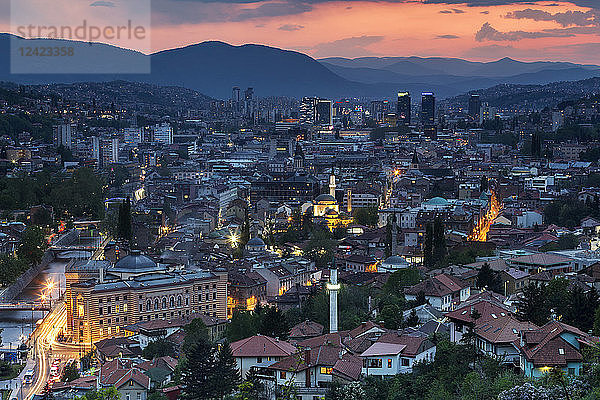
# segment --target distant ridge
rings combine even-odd
[[[123,60],[132,65],[150,64],[150,73],[140,74],[134,69],[128,73],[106,73],[20,74],[10,74],[10,40],[17,37],[7,34],[0,34],[0,80],[28,84],[96,82],[123,80],[149,83],[164,86],[180,86],[200,92],[211,97],[225,99],[230,98],[232,87],[254,87],[257,96],[319,96],[333,98],[348,97],[393,98],[398,90],[408,90],[416,96],[422,91],[434,91],[439,98],[451,97],[471,90],[489,87],[499,84],[542,84],[565,80],[580,80],[600,75],[600,67],[566,63],[541,62],[527,63],[506,58],[488,63],[482,63],[450,58],[390,57],[368,57],[356,59],[330,58],[318,61],[302,53],[262,45],[250,44],[236,46],[216,41],[204,42],[180,48],[165,50],[149,55],[105,44],[71,41],[57,41],[50,39],[21,39],[25,45],[33,45],[42,40],[45,45],[54,41],[59,45],[67,45],[86,55],[81,64],[64,64],[73,70],[86,71],[93,67],[101,71],[110,71]]]

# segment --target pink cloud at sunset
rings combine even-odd
[[[570,2],[533,2],[493,0],[472,0],[466,4],[451,0],[381,2],[359,1],[297,1],[273,0],[257,2],[235,1],[218,2],[169,0],[155,0],[152,4],[152,40],[151,49],[155,51],[187,45],[209,40],[218,40],[236,45],[254,43],[300,51],[317,58],[335,56],[351,57],[372,56],[436,56],[469,58],[475,60],[491,60],[507,56],[524,60],[560,60],[587,63],[600,63],[599,45],[600,41],[600,9],[592,9],[593,2],[585,0]],[[2,21],[2,30],[9,31],[8,21]],[[120,1],[113,1],[115,9],[121,8]]]

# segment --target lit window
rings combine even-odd
[[[332,370],[332,368],[326,367],[321,367],[320,370],[321,374],[329,374],[327,375],[331,374]]]
[[[388,363],[387,363],[388,365],[387,366],[388,368],[392,368],[393,362],[393,360],[392,359],[388,359]]]

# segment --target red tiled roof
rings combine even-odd
[[[306,320],[294,326],[290,331],[289,336],[293,338],[307,338],[314,337],[318,336],[322,334],[324,329],[323,325],[313,321]]]
[[[292,354],[297,350],[294,346],[287,342],[266,336],[260,335],[256,335],[251,337],[234,342],[230,344],[232,351],[234,357],[285,357]]]
[[[333,367],[332,374],[347,380],[354,381],[359,380],[362,372],[362,359],[347,352],[341,359],[337,360]]]
[[[333,367],[338,360],[340,359],[341,347],[332,345],[324,345],[313,348],[302,350],[283,359],[271,365],[267,368],[278,370],[291,371],[301,371],[314,366],[322,366]]]
[[[463,288],[469,285],[458,278],[444,274],[440,274],[417,284],[405,290],[406,294],[417,295],[422,291],[426,296],[441,297],[458,292]]]
[[[523,337],[523,345],[518,345],[524,356],[536,366],[565,366],[568,362],[575,361],[581,361],[583,357],[580,351],[560,336],[563,332],[568,332],[582,339],[588,339],[589,335],[572,326],[555,321],[551,321],[535,331],[524,332]]]

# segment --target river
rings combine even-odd
[[[70,260],[69,257],[75,256],[81,252],[75,251],[71,251],[61,254],[61,258],[57,258],[46,267],[21,293],[14,301],[35,301],[39,299],[42,289],[49,280],[56,283],[51,295],[54,302],[65,292],[66,285],[65,274],[65,267]],[[0,311],[0,324],[2,343],[0,347],[16,349],[21,343],[21,338],[29,335],[38,320],[42,319],[47,312],[41,311]],[[79,243],[96,243],[99,241],[92,239],[81,239]]]

